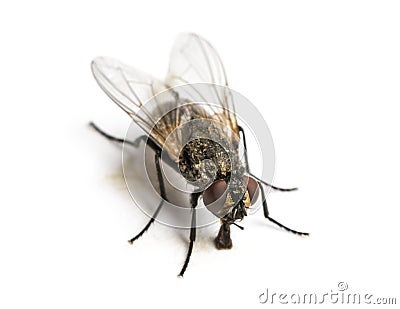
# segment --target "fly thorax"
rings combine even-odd
[[[188,142],[182,149],[179,156],[179,169],[183,177],[190,182],[195,182],[199,184],[207,184],[218,179],[228,180],[232,171],[230,155],[227,150],[218,143],[212,140],[204,138],[197,138],[199,139],[194,139]]]

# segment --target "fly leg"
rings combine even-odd
[[[239,131],[242,135],[243,139],[244,153],[245,166],[247,174],[251,175],[252,177],[275,190],[280,191],[288,192],[289,191],[294,191],[298,189],[296,188],[287,188],[289,189],[284,188],[280,188],[272,185],[258,178],[254,175],[250,173],[248,160],[247,151],[247,147],[245,134],[244,130],[240,125],[239,127]]]
[[[244,153],[245,164],[246,172],[249,173],[250,173],[249,168],[247,152],[247,147],[245,134],[243,128],[240,126],[238,126],[240,134],[241,132],[242,134],[243,139]]]
[[[93,128],[100,134],[104,137],[112,141],[120,143],[125,143],[130,145],[134,147],[138,147],[141,141],[143,140],[145,141],[147,137],[144,135],[139,137],[134,141],[129,141],[122,138],[118,138],[111,135],[100,129],[97,125],[92,122],[90,122],[89,125]]]
[[[263,180],[260,179],[251,173],[248,174],[250,175],[259,182],[259,184],[261,183],[275,190],[285,192],[295,191],[299,189],[297,188],[282,188],[274,186],[268,183]]]
[[[118,138],[111,135],[100,129],[97,125],[90,121],[89,125],[93,128],[100,134],[104,137],[111,141],[117,142],[122,144],[125,143],[136,148],[139,146],[140,142],[144,142],[152,149],[157,152],[157,151],[161,150],[161,149],[152,139],[145,135],[140,136],[133,141],[129,141],[122,138]],[[176,170],[178,168],[176,163],[168,156],[163,156],[163,159],[166,164]]]
[[[254,175],[250,173],[249,168],[247,153],[247,148],[245,134],[243,128],[239,126],[239,132],[242,133],[243,138],[244,154],[246,169],[247,173],[257,180],[260,188],[263,206],[264,216],[269,220],[285,230],[298,235],[304,236],[308,236],[310,234],[303,232],[299,232],[289,228],[270,217],[265,196],[265,193],[262,184],[266,185],[270,187],[275,190],[288,192],[289,191],[293,191],[298,189],[296,188],[290,188],[288,189],[276,187],[260,179]],[[226,237],[229,231],[224,233],[224,226],[222,225],[219,233],[216,240],[217,248],[219,248],[218,245],[217,240],[222,240]],[[224,244],[223,240],[221,244]]]
[[[133,242],[142,236],[149,228],[155,220],[160,210],[162,205],[163,205],[164,200],[161,200],[158,207],[157,208],[155,212],[152,216],[150,220],[142,230],[136,236],[129,240],[127,241],[131,244],[133,244]]]
[[[280,223],[274,219],[269,216],[269,213],[265,196],[264,190],[260,182],[259,183],[259,187],[261,192],[261,196],[263,205],[263,209],[265,218],[266,218],[275,224],[289,232],[302,236],[309,236],[309,233],[301,232],[291,229]]]
[[[162,199],[161,200],[156,210],[152,216],[150,220],[142,230],[134,237],[127,242],[132,243],[143,235],[149,228],[155,220],[165,200],[166,201],[167,200],[166,196],[166,192],[164,182],[160,165],[161,153],[161,151],[158,147],[155,151],[155,162],[158,180],[159,182],[160,191]]]
[[[190,240],[186,258],[183,266],[178,276],[182,277],[186,270],[189,263],[192,252],[193,246],[196,236],[196,207],[198,203],[198,199],[200,195],[200,193],[192,193],[191,196],[192,220],[191,218]]]
[[[125,139],[115,137],[105,132],[92,122],[89,125],[92,127],[100,134],[111,141],[114,141],[120,143],[126,143],[134,147],[138,147],[139,143],[142,141],[146,141],[148,146],[155,151],[155,162],[160,189],[162,199],[159,204],[156,210],[152,216],[150,220],[142,230],[134,237],[127,242],[131,243],[131,244],[145,233],[154,222],[163,204],[166,199],[166,195],[164,182],[160,166],[161,153],[161,149],[151,140],[146,137],[148,136],[141,136],[137,138],[134,142],[123,140]]]

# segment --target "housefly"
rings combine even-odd
[[[159,161],[166,159],[189,183],[198,183],[198,189],[190,193],[191,219],[189,245],[185,261],[179,274],[182,277],[188,265],[196,235],[196,209],[200,197],[208,209],[220,219],[220,229],[215,239],[215,246],[219,249],[231,249],[230,226],[234,225],[243,229],[237,222],[243,220],[249,209],[261,194],[264,216],[273,223],[290,232],[300,235],[308,235],[308,233],[298,232],[287,227],[270,217],[265,196],[264,186],[281,191],[291,191],[297,188],[284,189],[273,186],[250,173],[247,158],[247,148],[244,130],[238,123],[224,68],[218,54],[208,41],[193,33],[179,35],[171,52],[169,69],[166,79],[162,81],[110,58],[99,57],[93,60],[91,66],[93,74],[99,85],[110,98],[131,117],[136,124],[143,129],[147,136],[146,143],[155,152],[155,164],[161,197],[159,204],[147,225],[129,243],[134,243],[152,225],[168,196],[165,187],[165,179]],[[213,103],[208,106],[191,104],[203,96],[200,88],[195,86],[199,83],[210,84]],[[111,136],[91,123],[93,128],[110,140],[136,146],[138,141],[133,142]],[[156,104],[151,106],[147,102],[161,92],[169,93],[168,100],[155,100]],[[244,161],[239,158],[239,145],[244,149]],[[175,90],[186,84],[189,91]],[[161,156],[162,150],[168,154],[165,158]],[[186,127],[176,134],[176,128]]]

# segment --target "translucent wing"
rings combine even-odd
[[[170,134],[177,128],[194,119],[203,119],[216,120],[220,124],[219,131],[221,136],[233,137],[232,133],[239,135],[232,96],[227,84],[225,72],[219,56],[210,44],[205,40],[194,34],[183,34],[178,37],[172,51],[168,75],[165,83],[149,75],[122,63],[115,59],[100,57],[92,61],[92,70],[95,78],[99,85],[112,100],[133,118],[136,123],[162,148],[166,148],[172,159],[177,160],[179,153],[175,153],[185,145],[184,135],[193,134],[202,130],[198,127],[193,127],[186,132]],[[187,106],[192,102],[203,102],[212,103],[205,106]],[[183,87],[171,88],[182,85],[187,85]]]
[[[98,57],[92,61],[91,67],[94,76],[99,85],[108,96],[119,106],[132,117],[134,121],[148,133],[152,136],[153,140],[161,146],[166,137],[162,132],[157,131],[155,125],[159,119],[154,111],[149,110],[148,106],[144,106],[146,102],[159,93],[167,89],[163,82],[149,75],[124,64],[112,58]]]
[[[216,51],[208,41],[197,35],[192,33],[180,34],[176,40],[170,56],[170,60],[169,69],[166,80],[166,84],[172,87],[185,84],[206,83],[222,86],[224,87],[214,87],[212,96],[215,104],[223,108],[222,114],[219,114],[219,120],[227,125],[238,135],[238,131],[237,122],[232,95],[229,89],[225,71],[221,60]],[[202,94],[197,91],[197,87],[193,87],[190,93],[180,94],[180,95],[193,100],[201,98]],[[188,90],[188,87],[183,88]]]

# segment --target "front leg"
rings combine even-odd
[[[265,218],[266,218],[280,227],[289,232],[302,236],[309,236],[309,233],[304,232],[300,232],[292,229],[288,227],[277,221],[269,216],[269,213],[266,200],[264,189],[262,188],[261,183],[259,183],[259,187],[261,192],[261,196],[263,205],[263,209]]]
[[[193,246],[196,236],[196,208],[200,194],[198,193],[192,193],[191,196],[191,200],[192,218],[191,223],[190,236],[189,240],[190,240],[186,258],[183,266],[178,276],[182,278],[184,274],[189,263],[192,252]]]

